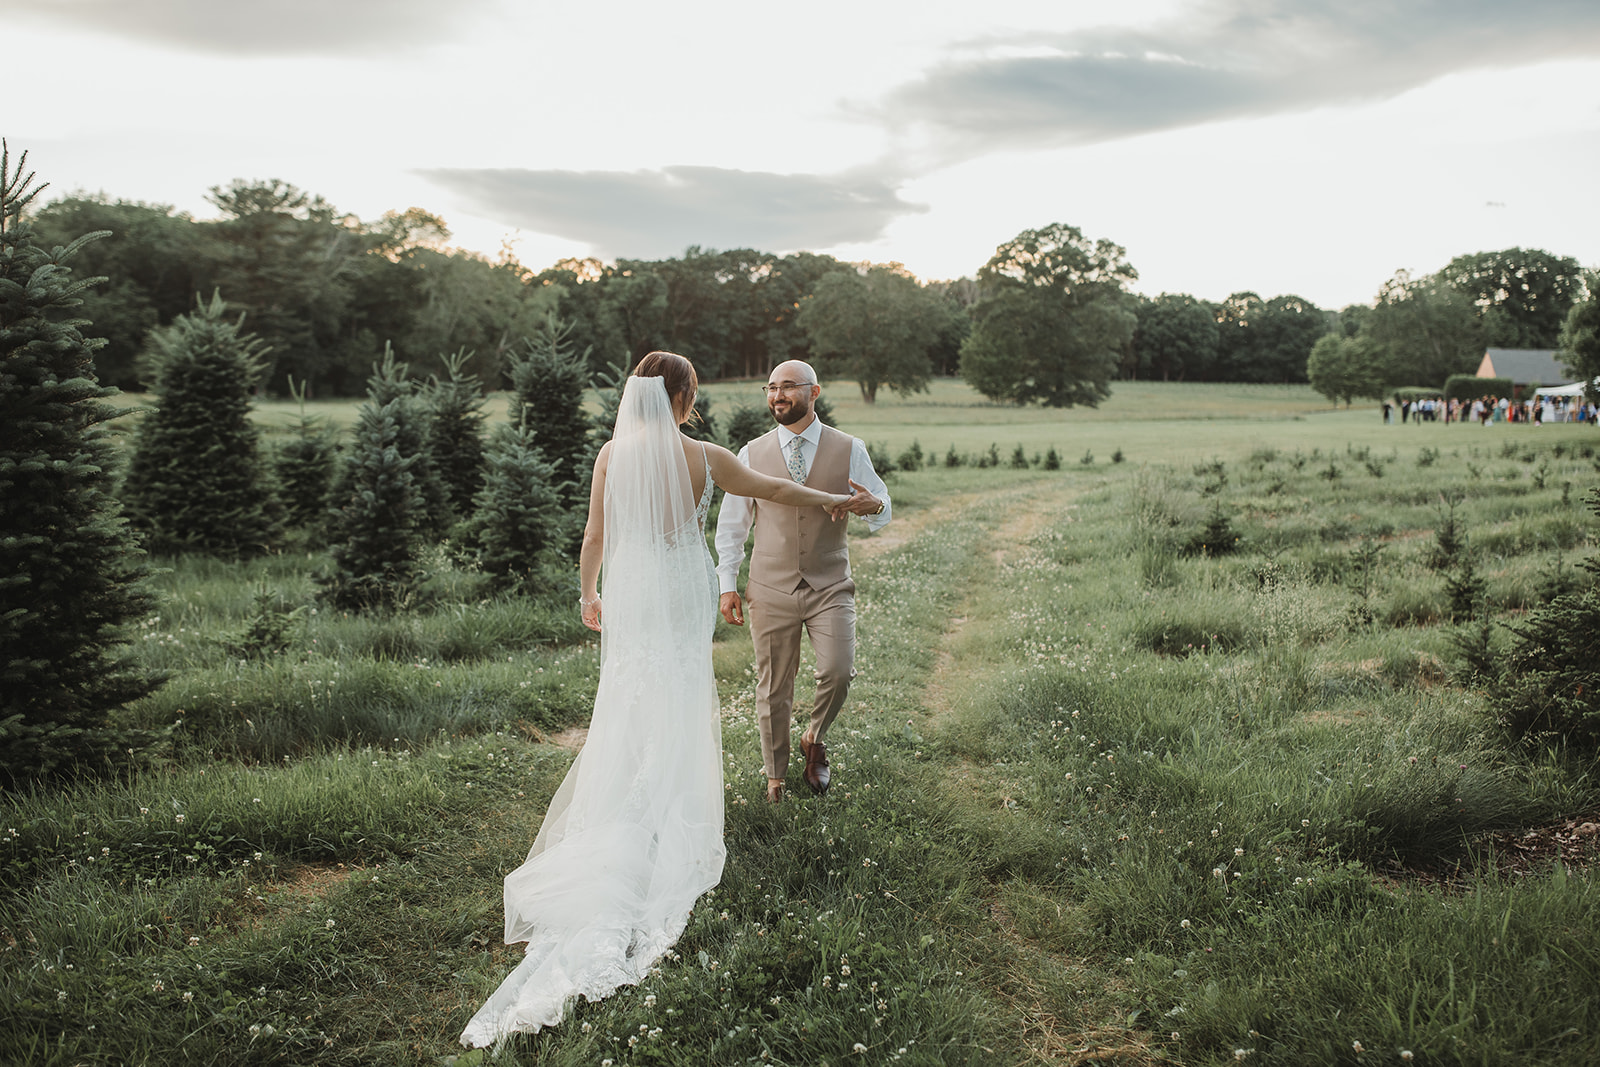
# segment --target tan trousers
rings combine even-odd
[[[751,581],[745,595],[758,668],[757,708],[765,771],[769,779],[784,779],[790,758],[794,686],[799,667],[802,628],[807,632],[816,657],[816,692],[809,727],[815,741],[822,741],[845,701],[854,671],[855,637],[854,582],[849,580],[819,592],[806,585],[788,594]]]

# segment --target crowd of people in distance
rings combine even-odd
[[[1385,400],[1382,406],[1383,421],[1392,425],[1398,412],[1400,423],[1445,422],[1475,422],[1484,427],[1494,423],[1528,423],[1532,424],[1577,423],[1600,424],[1600,408],[1582,396],[1532,396],[1518,400],[1487,395],[1472,399],[1434,397],[1430,398]]]

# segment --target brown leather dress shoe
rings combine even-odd
[[[776,804],[780,803],[784,798],[785,792],[784,783],[768,784],[767,797],[769,803]]]
[[[799,743],[805,759],[804,779],[813,792],[819,795],[826,794],[830,784],[830,772],[825,743],[807,741],[803,735]]]

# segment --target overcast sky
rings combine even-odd
[[[1433,272],[1456,254],[1522,245],[1600,265],[1600,216],[1592,192],[1600,166],[1600,4],[1592,0],[1266,0],[970,3],[819,0],[806,4],[364,0],[0,0],[7,87],[0,131],[59,196],[80,190],[168,205],[209,218],[206,190],[236,178],[283,178],[365,219],[416,205],[444,216],[458,245],[494,256],[507,241],[520,261],[538,269],[566,256],[663,258],[689,247],[820,251],[851,260],[900,261],[924,280],[971,275],[1016,232],[1062,221],[1125,246],[1143,292],[1298,294],[1328,308],[1369,301],[1393,271]]]

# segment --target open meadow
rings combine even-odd
[[[1600,1062],[1600,790],[1593,761],[1506,743],[1484,691],[1484,667],[1509,647],[1508,622],[1593,578],[1576,564],[1600,550],[1600,523],[1584,501],[1600,480],[1600,430],[1589,426],[1383,425],[1375,407],[1333,410],[1306,387],[1123,383],[1099,410],[1023,410],[984,403],[958,382],[937,381],[929,394],[865,405],[847,383],[828,390],[836,422],[890,458],[920,449],[925,466],[889,475],[895,521],[876,535],[853,523],[861,672],[830,738],[833,791],[813,799],[792,771],[789,802],[764,802],[749,635],[719,622],[713,660],[723,702],[728,868],[653,979],[488,1056],[456,1045],[462,1025],[518,958],[501,940],[501,877],[521,862],[575,749],[592,700],[598,646],[578,623],[576,578],[537,597],[481,599],[441,550],[424,607],[391,616],[347,616],[314,600],[321,553],[291,552],[244,564],[162,560],[159,609],[136,634],[140,658],[172,678],[125,713],[131,725],[179,725],[170,758],[113,779],[0,799],[0,1062],[22,1064],[772,1064],[1587,1064]],[[758,382],[707,385],[714,418],[759,402]],[[257,411],[270,432],[298,419],[292,404]],[[355,405],[315,406],[346,425]]]

